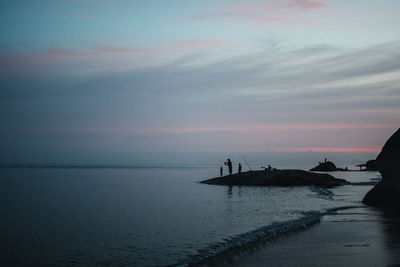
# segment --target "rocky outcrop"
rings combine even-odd
[[[377,164],[376,165],[376,160],[370,160],[366,162],[365,166],[367,171],[378,171]]]
[[[388,210],[392,210],[397,209],[399,212],[400,202],[400,129],[398,129],[387,141],[378,156],[375,163],[378,170],[382,176],[382,180],[371,190],[367,193],[363,200],[363,203],[372,206],[381,207]]]
[[[324,172],[335,171],[339,170],[333,162],[329,161],[324,161],[326,162],[320,162],[319,165],[309,170],[312,171],[317,171]]]
[[[377,164],[375,159],[371,160],[368,160],[366,163],[357,165],[356,166],[360,168],[360,171],[378,171]]]
[[[203,181],[201,183],[217,185],[240,186],[304,186],[313,185],[326,188],[350,184],[346,180],[334,178],[332,175],[315,173],[302,170],[273,170],[269,171],[250,171],[211,179]]]

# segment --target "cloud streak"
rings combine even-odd
[[[400,63],[400,43],[393,43],[360,50],[352,50],[328,46],[321,46],[299,50],[290,50],[277,46],[194,65],[203,55],[190,55],[180,60],[186,64],[177,64],[180,58],[155,66],[125,67],[76,75],[73,69],[66,69],[64,76],[53,76],[37,67],[39,73],[28,77],[21,66],[15,76],[3,76],[1,81],[2,119],[6,125],[12,125],[2,135],[19,137],[24,136],[72,136],[83,140],[90,136],[109,142],[129,142],[132,148],[158,147],[164,149],[182,148],[222,151],[235,144],[243,151],[291,150],[302,151],[329,149],[333,151],[349,152],[356,151],[361,153],[373,151],[398,124],[400,93]],[[78,69],[85,69],[87,65],[80,65]]]
[[[291,148],[280,148],[272,149],[272,151],[277,152],[316,152],[335,153],[379,153],[382,149],[378,147],[302,147],[298,148],[294,147],[289,147]]]
[[[0,53],[0,68],[3,68],[15,65],[31,64],[49,61],[55,61],[67,59],[90,58],[103,58],[116,56],[120,55],[124,56],[129,55],[147,55],[167,53],[175,53],[191,51],[202,49],[220,47],[234,46],[239,44],[232,41],[220,39],[194,39],[192,40],[186,40],[165,45],[158,47],[123,47],[101,46],[85,51],[58,49],[54,48],[43,52],[25,52],[27,53],[6,52]]]
[[[208,19],[225,19],[227,18],[238,19],[254,23],[261,23],[261,24],[273,22],[281,22],[288,21],[294,15],[290,12],[309,12],[315,10],[328,8],[328,4],[324,1],[318,0],[287,0],[283,1],[238,1],[238,2],[214,7],[217,11],[196,14],[189,16],[181,21],[192,21]],[[175,21],[179,23],[179,20]]]
[[[198,133],[207,132],[264,132],[301,131],[325,131],[338,130],[361,129],[365,130],[378,129],[392,129],[396,127],[396,124],[364,124],[326,123],[273,123],[268,124],[228,124],[222,125],[186,126],[182,127],[146,128],[132,129],[121,127],[123,128],[115,128],[120,134],[125,133],[133,133],[139,135],[162,135],[166,134],[177,135]]]

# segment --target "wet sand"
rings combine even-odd
[[[321,222],[304,231],[293,233],[270,242],[265,243],[261,248],[250,254],[242,257],[229,264],[231,266],[400,266],[400,219],[386,218],[381,212],[368,207],[362,207],[338,211],[334,214],[330,215],[326,215],[322,218]]]

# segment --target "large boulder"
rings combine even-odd
[[[366,170],[369,171],[378,171],[378,169],[377,165],[376,160],[370,160],[366,162],[365,167],[366,165]]]
[[[376,160],[375,164],[383,179],[372,189],[367,193],[363,200],[364,204],[372,206],[379,207],[389,210],[399,210],[400,202],[400,129],[398,129],[387,141],[381,151]]]

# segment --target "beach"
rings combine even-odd
[[[296,232],[269,242],[255,252],[241,258],[234,262],[228,263],[232,266],[400,266],[400,219],[386,218],[380,211],[367,207],[356,208],[337,211],[335,214],[323,216],[321,222],[304,231]]]

